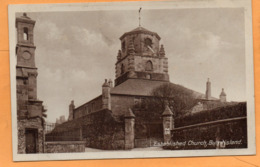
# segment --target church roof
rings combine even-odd
[[[129,79],[119,85],[111,89],[111,94],[129,95],[144,96],[151,96],[152,91],[159,86],[170,82],[164,81],[147,80],[143,79]],[[194,98],[199,99],[201,99],[205,97],[205,95],[201,93],[185,88],[186,89],[192,91],[193,93]],[[170,83],[177,86],[181,86],[176,84]]]
[[[168,83],[165,81],[157,81],[141,79],[129,79],[119,85],[111,89],[111,94],[116,94],[131,95],[148,96],[149,96],[153,89],[163,84]]]
[[[147,34],[154,35],[160,40],[161,39],[159,35],[155,32],[153,32],[144,28],[140,26],[136,28],[131,31],[124,33],[120,38],[121,41],[126,35],[138,34],[141,33]]]

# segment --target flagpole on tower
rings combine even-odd
[[[141,13],[140,15],[141,11],[142,8],[140,6],[139,13],[139,28],[141,25],[141,15],[140,17]]]

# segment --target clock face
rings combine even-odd
[[[29,60],[31,58],[31,54],[29,52],[25,51],[26,52],[23,52],[22,56],[24,59]]]

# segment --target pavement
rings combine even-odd
[[[161,147],[149,147],[145,148],[136,148],[129,150],[125,150],[128,151],[161,151],[164,149]],[[85,152],[96,152],[111,151],[125,151],[123,150],[105,150],[93,148],[86,147],[85,150]]]

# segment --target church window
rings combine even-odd
[[[151,61],[147,61],[145,67],[145,71],[152,71],[153,69],[153,65]]]
[[[150,46],[151,48],[152,44],[152,40],[150,38],[146,38],[145,40],[145,44],[146,46]]]
[[[122,52],[125,52],[126,46],[125,47],[125,42],[126,41],[122,42]]]
[[[125,69],[124,64],[122,64],[121,67],[121,74],[124,74],[125,70],[124,67]]]
[[[27,42],[28,38],[28,28],[26,27],[25,26],[23,36],[24,40],[26,40]]]

